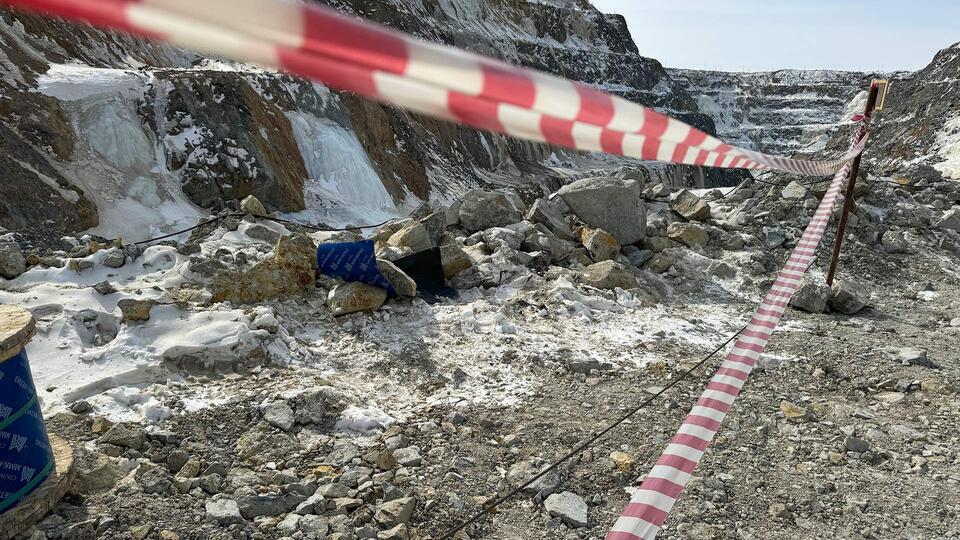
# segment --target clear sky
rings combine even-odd
[[[927,65],[938,50],[960,41],[960,0],[591,0],[604,13],[620,13],[626,17],[632,35],[642,55],[655,58],[668,67],[711,69],[730,71],[763,71],[784,68],[812,69],[816,68],[870,71],[916,70]]]

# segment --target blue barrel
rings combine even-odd
[[[54,459],[43,418],[37,393],[32,377],[25,348],[26,343],[33,335],[35,324],[31,312],[12,306],[0,306],[0,515],[14,508],[48,478],[54,469]]]

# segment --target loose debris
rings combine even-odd
[[[772,281],[817,205],[818,190],[794,181],[781,190],[749,182],[726,196],[668,189],[630,177],[598,176],[567,185],[555,196],[522,200],[514,193],[472,191],[449,208],[431,207],[370,232],[380,270],[400,296],[388,299],[387,289],[317,274],[316,245],[360,240],[358,233],[310,233],[249,216],[198,229],[188,239],[135,249],[88,237],[71,240],[72,247],[24,245],[11,233],[0,246],[0,270],[8,277],[0,301],[28,304],[39,320],[35,360],[53,431],[73,443],[82,467],[74,490],[29,538],[257,538],[403,539],[437,537],[543,467],[648,394],[656,393],[693,360],[738,329]],[[870,179],[853,217],[839,281],[830,289],[821,282],[826,257],[822,255],[772,344],[660,538],[948,537],[960,535],[958,381],[960,236],[950,207],[960,201],[953,185],[916,183],[910,191]],[[585,453],[544,477],[458,538],[602,538],[700,391],[705,371]],[[444,276],[460,297],[425,303],[414,281],[392,261],[438,246]],[[70,378],[44,365],[60,343]],[[255,198],[242,204],[248,214],[261,214]]]

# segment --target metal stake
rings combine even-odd
[[[826,281],[828,286],[832,286],[834,279],[847,223],[848,216],[854,205],[854,192],[861,162],[862,153],[855,158],[852,165],[851,172],[851,176],[846,189],[843,209],[839,223],[830,265]],[[866,118],[870,118],[875,108],[878,97],[880,84],[875,80],[870,89],[864,115]]]

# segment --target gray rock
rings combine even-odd
[[[509,468],[506,478],[509,483],[514,486],[519,486],[525,483],[540,472],[544,468],[535,466],[533,462],[528,460],[517,463]],[[524,488],[523,492],[532,495],[540,494],[547,495],[553,493],[559,488],[561,481],[559,473],[554,469],[530,485]]]
[[[172,474],[178,473],[190,459],[190,456],[183,450],[176,449],[176,450],[171,451],[167,458],[167,462],[168,468]]]
[[[118,307],[121,311],[124,321],[132,321],[141,322],[150,320],[150,311],[157,301],[151,300],[123,299],[118,302]]]
[[[438,246],[441,238],[445,233],[447,225],[446,224],[445,210],[442,211],[434,212],[421,219],[420,221],[427,229],[429,235],[432,242],[433,246]]]
[[[327,304],[336,316],[365,311],[373,311],[380,308],[385,302],[387,298],[387,290],[357,282],[339,284],[328,293]]]
[[[581,276],[581,282],[594,288],[612,290],[617,288],[626,289],[632,289],[638,286],[636,278],[624,265],[614,261],[604,261],[588,266]]]
[[[310,538],[324,538],[327,534],[329,530],[329,520],[325,517],[314,515],[304,515],[299,521],[299,531],[305,534]]]
[[[790,301],[790,306],[809,313],[819,314],[824,312],[831,297],[831,289],[824,284],[807,279],[805,279],[800,288]]]
[[[91,459],[82,464],[78,469],[73,488],[77,493],[86,494],[112,489],[121,477],[124,471],[107,456],[103,454],[98,453],[93,455]]]
[[[776,248],[782,246],[786,240],[785,232],[781,229],[773,227],[764,227],[764,241],[767,248]]]
[[[522,220],[521,215],[505,195],[501,193],[474,190],[467,193],[463,198],[459,214],[461,225],[470,232],[474,232],[496,227],[502,227],[516,223]]]
[[[377,267],[394,289],[398,295],[406,297],[415,297],[417,294],[417,285],[415,281],[392,262],[384,259],[377,259]]]
[[[108,281],[104,281],[95,285],[94,288],[95,291],[102,295],[109,295],[117,292],[116,288]]]
[[[870,448],[870,443],[867,441],[851,435],[850,435],[845,438],[844,444],[847,450],[851,452],[860,453],[867,452]]]
[[[586,502],[579,496],[573,493],[565,491],[561,493],[548,496],[544,503],[545,508],[551,516],[560,518],[563,522],[572,527],[577,528],[588,526],[588,508]]]
[[[355,467],[343,473],[338,481],[344,485],[352,488],[356,488],[363,483],[370,479],[373,473],[373,469],[366,467]]]
[[[431,233],[431,231],[426,224],[420,222],[416,222],[401,229],[388,238],[388,243],[393,246],[401,248],[408,248],[415,253],[436,247],[436,242]]]
[[[631,248],[634,246],[625,246],[624,251],[627,258],[632,265],[637,267],[641,267],[654,256],[653,251],[649,250],[636,248],[628,250],[627,247]]]
[[[240,208],[244,213],[255,215],[267,215],[267,211],[264,206],[258,198],[252,195],[249,195],[241,201]]]
[[[107,253],[103,261],[103,265],[112,268],[119,268],[125,265],[126,259],[126,254],[120,248],[112,248]]]
[[[129,448],[136,450],[143,449],[146,443],[146,436],[143,430],[139,428],[119,424],[113,426],[98,439],[98,442]]]
[[[420,466],[422,463],[422,458],[419,452],[419,448],[415,446],[409,446],[404,448],[400,448],[393,451],[394,458],[396,459],[399,464],[405,467],[411,467]]]
[[[291,513],[278,523],[276,528],[281,532],[288,534],[291,534],[299,530],[299,524],[302,516],[295,513]]]
[[[535,201],[526,215],[526,219],[532,222],[543,224],[560,239],[569,240],[574,240],[575,236],[564,218],[562,213],[556,205],[548,200],[540,198]]]
[[[698,224],[676,222],[670,224],[667,228],[667,238],[674,241],[679,242],[689,247],[704,246],[709,242],[709,235],[704,227]]]
[[[522,250],[529,253],[539,252],[547,252],[550,256],[551,262],[557,263],[567,258],[570,254],[573,248],[573,244],[559,238],[549,231],[537,230],[533,230],[527,237],[521,247]]]
[[[251,225],[245,229],[245,235],[253,239],[258,240],[272,244],[274,244],[279,240],[282,235],[278,232],[273,230],[262,224],[257,223]]]
[[[210,500],[205,503],[205,510],[207,519],[221,525],[239,524],[244,523],[244,519],[241,514],[239,507],[236,501],[229,499],[221,499],[219,500]]]
[[[953,208],[945,213],[935,224],[936,227],[942,229],[947,229],[956,231],[960,231],[960,208]]]
[[[689,191],[684,189],[675,194],[670,204],[670,209],[688,220],[705,221],[711,218],[711,207],[705,200]]]
[[[833,284],[829,301],[829,306],[832,311],[848,315],[852,315],[857,313],[866,307],[867,294],[863,287],[858,283],[848,280],[837,280]]]
[[[616,259],[620,252],[621,247],[614,236],[601,229],[597,229],[585,227],[580,230],[580,239],[582,244],[588,251],[591,257],[595,262],[599,262]]]
[[[26,271],[26,260],[23,255],[17,242],[0,242],[0,276],[9,279],[14,279]]]
[[[224,477],[218,474],[208,474],[199,478],[198,487],[204,492],[210,495],[216,494],[220,492],[223,485]]]
[[[324,511],[326,506],[324,500],[325,498],[317,492],[298,505],[294,511],[297,514],[304,515],[308,514],[321,513]],[[340,486],[346,489],[346,486],[342,486],[341,484],[330,484]]]
[[[886,252],[894,254],[906,254],[912,252],[902,232],[897,230],[888,230],[881,236],[881,244]]]
[[[342,483],[333,483],[320,486],[317,490],[315,494],[327,499],[333,499],[347,497],[350,492],[350,488],[346,485]]]
[[[382,503],[379,507],[373,518],[384,528],[390,528],[409,522],[416,507],[416,500],[412,497],[406,497]]]
[[[897,351],[897,358],[901,363],[905,363],[911,365],[939,369],[937,365],[928,359],[927,351],[918,349],[908,348],[902,348]]]
[[[387,530],[378,532],[376,536],[376,540],[409,540],[410,536],[409,530],[406,524],[401,524]]]
[[[638,181],[607,177],[599,178],[583,179],[563,187],[558,193],[562,199],[576,216],[592,227],[602,229],[614,236],[621,245],[638,243],[644,239],[646,224],[646,209],[641,197],[641,187]]]
[[[460,246],[451,243],[449,244],[442,244],[440,247],[441,263],[443,268],[444,277],[451,278],[456,276],[473,266],[473,262],[469,256]]]
[[[796,181],[792,181],[781,190],[781,196],[786,199],[802,199],[806,197],[807,189],[805,186]]]
[[[494,250],[505,247],[515,250],[519,249],[524,241],[524,234],[508,228],[499,227],[495,227],[482,231],[481,236],[485,244]]]
[[[275,401],[263,407],[263,414],[266,421],[273,426],[284,431],[289,431],[294,424],[295,416],[293,410],[286,401]]]
[[[168,472],[158,467],[152,467],[143,473],[139,479],[145,493],[150,494],[169,494],[173,486],[172,479]]]
[[[325,421],[330,402],[339,399],[338,393],[334,388],[327,386],[322,386],[317,389],[301,393],[289,401],[295,410],[295,419],[297,424],[320,424]],[[334,452],[341,451],[346,463],[356,456],[358,451],[353,445],[345,444],[334,444]]]
[[[238,498],[237,503],[239,507],[240,513],[245,519],[251,519],[263,516],[278,516],[285,513],[293,511],[296,507],[307,499],[307,497],[296,493],[289,493],[281,495],[276,494],[264,495],[249,495]]]

